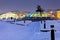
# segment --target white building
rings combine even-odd
[[[12,12],[7,12],[9,13],[2,14],[0,15],[0,19],[4,19],[3,18],[7,19],[12,17],[13,18],[17,19],[18,17],[18,15],[16,13]]]

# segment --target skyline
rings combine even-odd
[[[0,13],[5,13],[10,11],[14,11],[18,10],[19,11],[23,11],[34,12],[36,9],[37,5],[39,5],[43,8],[42,9],[46,10],[49,9],[60,9],[60,5],[58,4],[60,4],[60,0],[0,0],[0,6],[1,4],[0,9]]]

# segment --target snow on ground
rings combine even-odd
[[[14,24],[11,24],[6,22],[0,21],[0,40],[50,40],[50,32],[40,32],[40,29],[43,29],[43,22],[42,24],[39,22],[31,22],[31,23],[28,21],[25,22],[27,23],[25,24],[30,23],[29,25],[25,26],[18,25]],[[56,19],[56,21],[54,20],[50,21],[46,21],[47,23],[46,22],[47,28],[45,29],[50,29],[50,25],[54,25],[56,30],[60,30],[60,23],[59,22],[60,20],[57,21]],[[60,39],[60,34],[59,36],[60,32],[55,32],[55,39],[58,40]],[[23,21],[22,21],[19,23],[23,23]],[[17,21],[17,23],[18,23],[18,22]]]

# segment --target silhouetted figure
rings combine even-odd
[[[39,4],[37,7],[36,13],[37,12],[43,12],[43,10]]]
[[[13,19],[11,16],[11,21]]]

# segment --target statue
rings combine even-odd
[[[36,12],[43,12],[43,10],[40,5],[37,5],[37,9]]]

